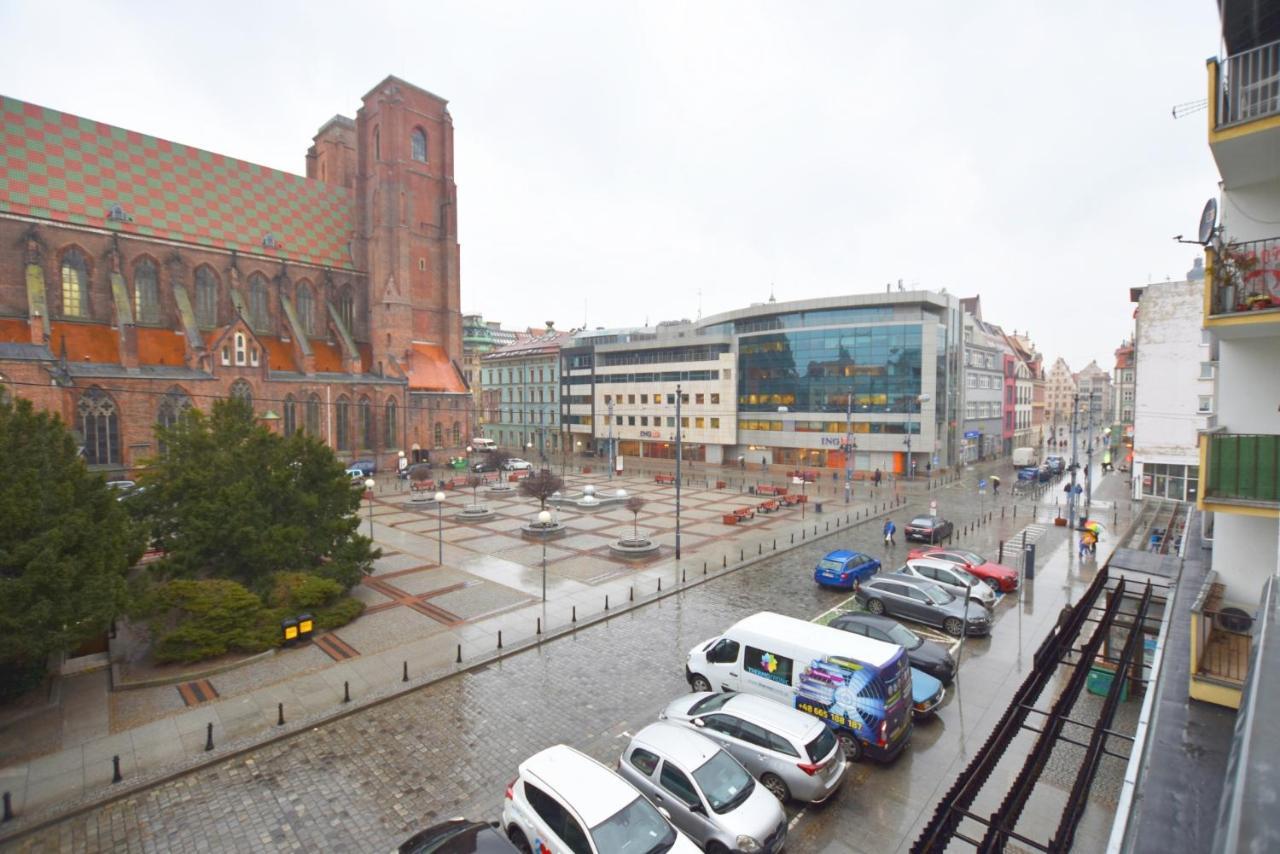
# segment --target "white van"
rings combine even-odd
[[[474,451],[488,451],[497,449],[497,443],[492,439],[481,437],[477,437],[470,440],[470,445]]]
[[[1029,447],[1019,447],[1012,450],[1012,462],[1015,467],[1025,467],[1039,464],[1039,456],[1036,449]]]
[[[852,761],[864,753],[883,761],[892,759],[908,744],[912,727],[912,674],[903,647],[771,612],[761,612],[739,621],[720,636],[704,641],[689,652],[685,677],[694,691],[738,691],[773,699],[818,717],[834,730]]]

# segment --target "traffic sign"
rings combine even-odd
[[[937,514],[937,500],[930,500],[930,509],[931,515],[936,516]]]
[[[980,479],[978,483],[979,489],[984,489],[988,484],[987,479]]]

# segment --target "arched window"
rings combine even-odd
[[[397,440],[397,404],[395,398],[389,398],[386,402],[384,408],[384,447],[387,449],[394,449],[398,443]]]
[[[200,266],[195,272],[195,292],[196,302],[195,309],[197,324],[204,328],[211,328],[217,326],[217,291],[218,287],[216,276],[212,269],[207,266]]]
[[[428,159],[427,134],[424,130],[415,127],[411,134],[411,145],[412,159],[421,162],[426,163]]]
[[[318,394],[313,393],[307,398],[305,420],[306,430],[310,435],[319,437],[320,433],[320,418],[321,406]]]
[[[375,435],[372,403],[368,397],[362,397],[359,402],[358,408],[360,431],[360,448],[373,449]]]
[[[346,395],[338,397],[335,404],[334,415],[335,421],[336,443],[338,450],[346,451],[351,449],[351,440],[349,418],[350,403]]]
[[[305,282],[298,285],[296,307],[299,322],[304,332],[309,335],[314,334],[314,304],[311,289]]]
[[[452,427],[452,446],[461,446],[461,426],[458,421],[454,421]]]
[[[84,457],[88,465],[111,465],[120,463],[120,448],[119,427],[117,407],[111,397],[99,388],[94,387],[87,390],[81,397],[77,407],[79,429],[84,442]]]
[[[88,312],[88,286],[89,278],[87,265],[84,255],[79,249],[72,247],[63,252],[61,267],[62,293],[62,315],[69,317],[86,317]]]
[[[255,329],[264,330],[268,329],[270,320],[268,305],[268,292],[265,277],[258,273],[254,273],[249,278],[249,302],[250,322]]]
[[[157,270],[155,264],[149,259],[143,258],[135,265],[134,280],[134,313],[136,322],[146,324],[156,324],[159,320],[159,304]]]
[[[350,285],[344,285],[339,293],[338,306],[338,313],[346,329],[349,334],[354,334],[354,297]]]
[[[171,429],[176,425],[184,413],[192,408],[192,401],[183,389],[177,386],[172,386],[166,393],[159,404],[156,424],[158,428]],[[157,437],[157,445],[160,455],[164,456],[168,451],[163,440]]]
[[[293,394],[287,394],[283,403],[283,432],[286,437],[291,436],[297,430],[296,409],[296,400]]]
[[[434,448],[438,449],[443,447],[443,427],[441,423],[436,422],[433,427],[433,440]]]
[[[373,139],[375,160],[381,160],[380,143],[380,129],[376,125],[373,131]]]
[[[253,401],[253,393],[252,388],[246,379],[240,378],[231,385],[230,392],[230,398],[245,401],[252,409]]]

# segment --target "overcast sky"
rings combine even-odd
[[[514,328],[555,320],[559,327],[633,325],[717,313],[767,299],[772,286],[779,301],[880,290],[889,282],[981,297],[985,318],[1031,335],[1046,357],[1113,367],[1113,350],[1132,328],[1128,286],[1184,276],[1198,252],[1169,238],[1194,234],[1203,202],[1217,191],[1203,111],[1174,121],[1170,107],[1206,96],[1205,58],[1218,53],[1217,18],[1210,0],[1135,2],[668,3],[515,3],[0,3],[0,93],[300,174],[312,135],[334,113],[354,116],[361,95],[390,73],[449,99],[455,126],[463,307]]]

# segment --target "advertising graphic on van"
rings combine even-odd
[[[785,685],[790,685],[793,666],[791,659],[758,649],[750,646],[746,647],[745,668],[748,673]]]
[[[873,730],[899,707],[908,670],[903,666],[885,668],[877,672],[865,668],[857,663],[833,657],[812,660],[801,673],[797,684],[796,707],[819,718],[855,731]]]

